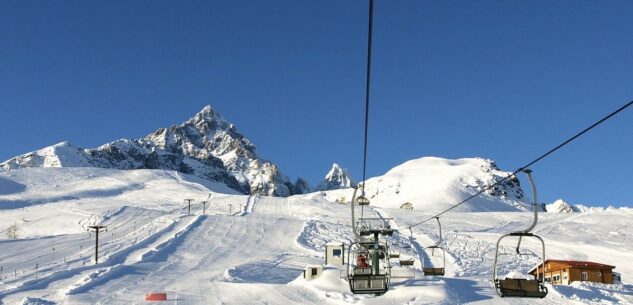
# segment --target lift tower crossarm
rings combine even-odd
[[[96,233],[95,236],[95,264],[98,264],[98,257],[99,237],[99,233],[103,230],[105,229],[107,232],[107,226],[101,225],[90,225],[92,226],[88,226],[88,231],[92,230]]]

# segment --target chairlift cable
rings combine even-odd
[[[491,189],[512,177],[518,173],[527,169],[531,166],[552,154],[558,150],[586,133],[606,121],[633,104],[633,100],[632,100],[588,127],[583,130],[537,158],[523,166],[517,169],[512,173],[491,185],[489,185],[473,195],[437,214],[415,224],[409,227],[413,227],[422,224],[442,215],[452,210],[474,198]]]
[[[363,162],[363,166],[361,191],[361,195],[365,197],[365,189],[366,169],[367,157],[368,135],[369,110],[370,92],[371,64],[372,37],[373,27],[373,5],[374,1],[370,0],[369,7],[368,43],[367,48],[366,80],[365,101],[365,109],[364,132],[364,139]]]

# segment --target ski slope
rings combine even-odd
[[[335,267],[329,265],[321,278],[308,282],[301,277],[304,266],[323,264],[325,244],[336,241],[348,242],[352,235],[349,225],[349,205],[329,202],[330,198],[315,194],[282,198],[239,195],[222,185],[174,172],[158,170],[139,170],[127,171],[87,168],[43,168],[0,172],[0,246],[0,301],[4,304],[145,304],[144,295],[152,291],[167,292],[169,301],[165,304],[567,304],[633,304],[633,268],[629,262],[633,251],[633,209],[623,209],[564,214],[555,213],[541,214],[535,232],[545,239],[548,258],[598,261],[614,265],[623,278],[623,284],[615,285],[576,283],[570,286],[548,286],[550,294],[543,300],[502,299],[496,296],[491,280],[494,245],[501,234],[525,228],[531,220],[530,212],[500,210],[451,212],[442,218],[447,277],[423,277],[419,270],[422,261],[427,265],[438,265],[440,260],[423,249],[438,240],[436,224],[431,222],[416,227],[410,232],[407,227],[431,215],[428,211],[394,209],[385,204],[367,209],[365,213],[394,218],[395,238],[408,238],[411,234],[418,257],[416,279],[392,280],[392,290],[379,297],[353,295]],[[504,243],[500,260],[500,274],[518,271],[526,272],[538,262],[539,244],[525,240],[523,254],[518,258],[513,255],[515,243]],[[99,263],[94,262],[95,236],[84,228],[95,224],[107,225],[108,231],[100,234]],[[9,238],[7,232],[13,224],[17,227],[17,239]],[[191,215],[187,211],[184,198],[194,198]],[[209,199],[205,215],[200,201]]]

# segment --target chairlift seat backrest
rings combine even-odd
[[[502,297],[535,297],[542,298],[547,295],[547,288],[541,285],[541,284],[538,280],[518,279],[504,279],[502,280],[498,280],[495,284],[496,288]]]
[[[445,269],[443,268],[423,268],[423,272],[425,276],[441,276],[445,275]]]
[[[356,200],[357,204],[362,206],[371,204],[370,203],[370,201],[364,196],[362,195],[356,198]]]

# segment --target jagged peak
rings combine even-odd
[[[220,113],[213,109],[210,105],[206,105],[197,113],[190,119],[185,123],[191,123],[197,126],[202,123],[206,122],[211,123],[215,123],[225,128],[229,129],[234,128],[234,125],[227,121]]]
[[[349,175],[346,170],[340,167],[337,163],[333,163],[332,167],[327,174],[324,179],[317,188],[319,190],[329,190],[343,188],[347,188],[353,185],[354,183]]]
[[[546,211],[550,213],[571,213],[576,212],[579,210],[577,208],[562,199],[558,199],[552,203],[545,206]]]
[[[333,163],[331,168],[330,170],[325,177],[326,181],[327,180],[334,178],[334,177],[343,175],[347,176],[347,174],[337,163]]]
[[[51,148],[66,147],[75,147],[68,141],[63,141],[56,144],[50,146]]]

